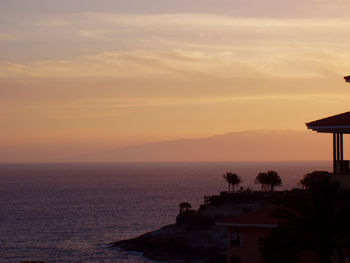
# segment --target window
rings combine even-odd
[[[231,233],[231,237],[230,242],[231,246],[241,246],[241,240],[240,233],[237,231],[232,231]]]

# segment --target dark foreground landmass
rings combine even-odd
[[[158,230],[144,234],[136,238],[115,242],[113,245],[129,251],[136,251],[143,252],[145,257],[151,258],[159,261],[176,262],[225,262],[226,233],[224,228],[213,225],[204,227],[196,227],[184,225],[180,225],[172,224],[164,227]]]
[[[191,210],[182,215],[178,215],[176,219],[177,223],[162,228],[142,235],[136,238],[114,242],[112,246],[121,248],[128,251],[133,251],[142,252],[145,257],[161,261],[174,262],[190,262],[213,263],[226,262],[226,256],[227,240],[226,229],[215,225],[215,220],[245,213],[256,209],[266,204],[279,203],[296,195],[287,190],[282,192],[267,193],[257,192],[248,192],[229,194],[224,192],[217,196],[205,197],[205,204],[201,206],[199,210]],[[299,199],[303,197],[298,194]],[[293,197],[291,201],[295,201]]]

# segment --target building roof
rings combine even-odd
[[[224,226],[247,227],[257,227],[268,228],[277,227],[278,223],[278,219],[272,216],[272,212],[278,208],[281,208],[278,206],[266,206],[262,208],[254,211],[228,218],[216,221],[217,226],[218,225]]]
[[[310,129],[314,130],[318,132],[329,133],[350,133],[350,112],[346,112],[340,114],[328,117],[310,122],[306,123],[306,126]]]

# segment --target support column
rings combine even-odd
[[[344,159],[344,152],[343,148],[344,150],[343,143],[343,133],[341,133],[340,136],[340,141],[341,153],[341,157],[340,155],[342,162]]]
[[[336,151],[337,153],[336,146],[336,135],[337,134],[333,133],[333,173],[336,173]]]
[[[343,154],[344,156],[343,147],[343,133],[340,133],[340,154],[341,168],[341,172],[344,172],[344,161]]]
[[[336,135],[336,148],[337,154],[336,158],[337,156],[336,160],[339,161],[340,159],[340,135],[338,132]]]

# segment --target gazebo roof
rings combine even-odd
[[[318,132],[327,133],[350,133],[350,112],[347,112],[340,114],[321,119],[307,123],[306,124],[307,127]]]

